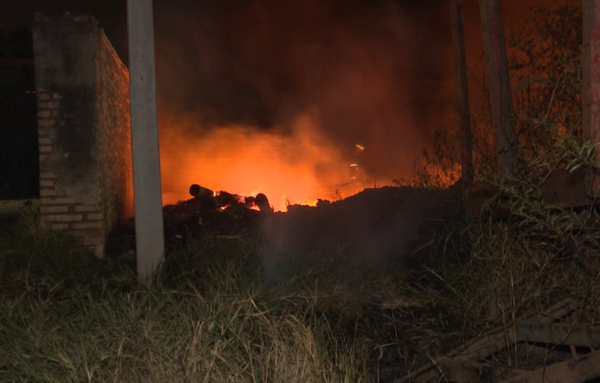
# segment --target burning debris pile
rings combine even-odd
[[[276,252],[309,254],[313,252],[338,251],[337,246],[346,246],[359,257],[368,257],[384,252],[389,248],[405,247],[406,242],[419,234],[420,223],[424,218],[438,214],[439,210],[429,211],[440,196],[417,188],[407,187],[387,187],[365,190],[351,197],[331,203],[325,200],[319,200],[310,205],[289,205],[286,212],[275,212],[266,195],[261,193],[254,196],[243,196],[222,191],[217,192],[193,183],[188,190],[193,198],[163,207],[166,236],[178,238],[207,234],[232,235],[246,231],[253,232],[259,229],[265,246]]]
[[[200,235],[208,232],[225,235],[234,234],[257,227],[260,216],[274,212],[265,194],[260,193],[255,196],[242,196],[224,191],[217,192],[196,184],[192,184],[189,189],[189,193],[194,198],[172,205],[168,205],[163,208],[165,231],[167,238],[173,237],[180,238],[191,235]]]
[[[273,214],[273,210],[266,195],[260,193],[253,197],[249,196],[246,197],[224,191],[217,192],[196,184],[189,186],[190,199],[163,207],[164,230],[166,243],[197,237],[219,235],[235,235],[245,232],[257,231],[264,216]],[[119,225],[112,231],[107,242],[106,253],[110,256],[118,256],[125,253],[133,254],[135,246],[135,222],[133,217]]]
[[[356,195],[334,202],[319,200],[311,205],[288,205],[288,212],[275,212],[266,195],[261,193],[254,196],[243,196],[222,191],[217,192],[193,183],[189,188],[190,199],[163,207],[165,238],[167,242],[185,240],[192,237],[225,236],[244,234],[258,234],[261,240],[261,256],[269,272],[278,274],[296,262],[311,263],[326,253],[343,254],[354,264],[376,264],[394,259],[404,262],[405,254],[409,253],[420,243],[431,240],[431,234],[435,231],[433,218],[439,218],[441,201],[447,201],[451,190],[428,191],[424,189],[408,187],[387,187],[364,190]],[[134,219],[130,220],[114,231],[107,250],[115,243],[125,241],[128,249],[134,249]],[[125,247],[117,244],[118,248]]]

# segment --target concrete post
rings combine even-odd
[[[152,0],[127,0],[130,85],[134,198],[137,267],[138,277],[142,279],[150,277],[160,264],[164,254],[164,240],[161,187],[156,100],[153,16]]]
[[[584,137],[596,145],[600,145],[600,66],[598,63],[600,56],[600,0],[583,0],[583,25],[582,82],[583,114],[583,133]],[[595,199],[600,191],[600,174],[596,173],[588,175],[587,195]],[[600,158],[600,146],[595,146],[596,158]]]

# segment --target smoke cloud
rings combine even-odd
[[[362,170],[377,181],[407,176],[431,136],[431,131],[449,118],[450,109],[448,83],[451,79],[449,26],[447,3],[431,1],[324,1],[320,0],[256,1],[231,0],[227,1],[160,1],[155,4],[155,13],[159,114],[172,114],[196,122],[175,128],[161,126],[161,138],[183,133],[188,137],[205,137],[210,131],[227,126],[244,126],[262,133],[292,136],[296,120],[308,115],[324,139],[335,144],[343,158],[352,158],[356,143],[366,147],[360,158]]]

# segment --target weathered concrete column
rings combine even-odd
[[[40,156],[40,210],[42,218],[54,229],[65,230],[93,249],[97,256],[103,257],[105,240],[118,219],[131,214],[131,175],[130,134],[128,107],[128,73],[93,17],[64,15],[51,19],[36,13],[33,31],[36,91],[38,110],[38,137]]]
[[[583,0],[583,41],[582,64],[583,75],[582,82],[583,114],[583,133],[584,137],[596,145],[595,150],[596,158],[600,159],[600,0]],[[592,198],[596,198],[600,190],[600,174],[596,173],[587,175],[588,180],[586,193]]]
[[[164,253],[164,241],[161,186],[155,82],[155,62],[152,0],[127,0],[130,85],[133,167],[137,270],[139,278],[146,278],[152,275],[162,260]]]

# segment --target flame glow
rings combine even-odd
[[[310,117],[305,115],[297,118],[288,134],[260,131],[253,127],[233,125],[209,129],[209,133],[201,135],[181,133],[186,131],[199,130],[198,123],[168,114],[160,119],[161,133],[161,167],[164,204],[171,204],[191,198],[188,192],[190,185],[197,184],[212,190],[221,190],[245,196],[254,196],[258,193],[264,193],[276,211],[286,211],[288,204],[307,204],[315,207],[317,199],[334,200],[354,194],[365,188],[355,176],[356,171],[333,143],[321,134]]]

